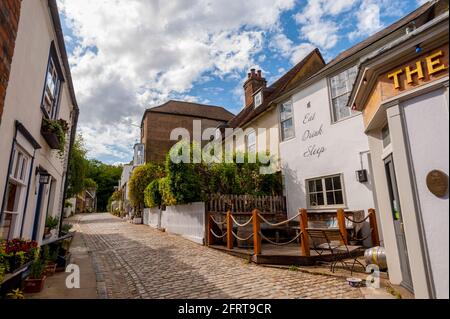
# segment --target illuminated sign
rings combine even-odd
[[[441,62],[440,58],[444,56],[444,51],[440,50],[420,60],[415,63],[415,67],[407,66],[388,74],[388,78],[393,80],[393,84],[395,89],[401,89],[400,75],[406,74],[406,84],[414,84],[414,78],[417,78],[417,80],[425,80],[425,72],[430,76],[444,70],[448,68],[445,64]],[[423,66],[424,62],[426,66],[425,71]]]

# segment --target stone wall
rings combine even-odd
[[[20,16],[21,0],[0,0],[0,41],[1,45],[0,50],[0,125],[2,117],[5,97],[9,79],[11,65],[14,52],[16,36],[17,36],[18,26]]]

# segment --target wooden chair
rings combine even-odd
[[[352,275],[354,267],[357,264],[361,265],[365,270],[365,266],[358,260],[358,254],[351,255],[364,247],[360,246],[353,246],[345,244],[345,241],[339,229],[316,229],[308,228],[307,231],[312,243],[314,251],[322,258],[322,262],[326,262],[324,256],[324,251],[329,251],[331,256],[330,270],[334,273],[337,264],[340,263],[346,268],[348,266],[342,255],[343,254],[346,259],[353,259],[350,269]]]

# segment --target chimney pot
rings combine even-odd
[[[257,73],[258,73],[258,77],[260,77],[261,79],[262,75],[262,71],[260,70],[258,70]]]
[[[251,76],[251,73],[248,73],[248,78],[252,77]]]

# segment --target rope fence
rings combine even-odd
[[[287,242],[283,243],[278,243],[271,240],[265,236],[264,235],[262,232],[259,232],[261,238],[265,240],[271,244],[278,246],[284,246],[292,243],[298,239],[303,233],[304,232],[298,232],[298,233],[294,238]]]
[[[275,227],[281,226],[287,224],[292,221],[296,219],[301,215],[299,214],[298,214],[291,218],[285,221],[277,223],[272,223],[270,222],[266,219],[260,214],[258,212],[258,216],[262,221],[270,226]]]
[[[251,216],[244,222],[239,222],[232,212],[228,211],[224,221],[219,221],[210,214],[207,226],[208,240],[208,245],[214,244],[215,239],[224,239],[226,236],[226,243],[227,249],[233,249],[235,240],[245,242],[253,239],[253,247],[255,255],[260,255],[262,242],[277,246],[285,246],[293,243],[297,241],[301,256],[310,256],[308,232],[308,213],[306,209],[300,209],[298,214],[290,218],[280,222],[272,222],[258,210],[254,209]],[[356,215],[351,218],[345,215],[344,209],[338,209],[336,213],[339,230],[343,239],[343,244],[347,245],[349,240],[363,242],[370,238],[372,239],[372,245],[375,246],[379,245],[379,240],[377,227],[375,210],[370,208],[367,216],[360,220],[355,220]],[[370,232],[362,238],[356,237],[360,233],[356,226],[367,221],[370,221]],[[261,231],[261,224],[264,224],[272,228],[264,228],[267,230],[276,231],[275,235],[269,236]],[[346,221],[347,220],[355,224],[351,235],[347,232]],[[219,236],[213,229],[214,225],[221,226],[226,225]],[[300,227],[289,227],[290,222],[298,220]],[[248,229],[240,234],[240,229],[250,225],[252,226],[252,230]],[[282,237],[285,242],[279,242],[280,235],[279,231],[282,231]],[[288,240],[293,234],[294,229],[296,233],[294,237]],[[272,229],[281,226],[286,226],[286,228]],[[246,238],[240,236],[250,233]],[[238,231],[234,230],[237,225]],[[221,245],[225,242],[221,240]]]

